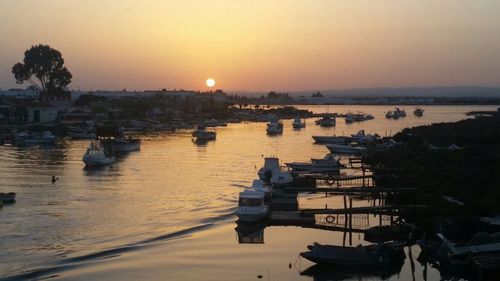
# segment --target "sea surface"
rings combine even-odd
[[[412,106],[400,106],[408,112],[407,118],[386,120],[383,116],[391,106],[297,106],[317,112],[355,113],[360,111],[374,115],[376,119],[358,123],[347,124],[339,117],[335,128],[324,128],[314,125],[314,119],[308,119],[306,129],[292,130],[291,120],[284,120],[284,135],[270,137],[265,134],[266,123],[245,122],[217,128],[217,140],[201,145],[193,143],[190,130],[173,133],[154,133],[142,135],[142,150],[119,156],[115,165],[97,169],[86,169],[81,159],[89,142],[61,139],[54,147],[35,147],[0,146],[0,192],[17,192],[17,202],[0,209],[0,279],[131,280],[256,280],[259,275],[266,280],[411,280],[440,280],[439,271],[416,264],[416,270],[411,270],[411,264],[408,260],[397,273],[347,272],[318,269],[306,270],[312,263],[298,258],[298,254],[314,241],[340,245],[345,243],[344,233],[293,227],[268,227],[258,233],[254,240],[260,244],[240,244],[233,213],[237,204],[238,194],[257,177],[257,169],[263,165],[263,156],[276,155],[284,162],[295,161],[307,161],[312,157],[323,157],[328,151],[324,146],[313,144],[312,135],[352,134],[360,130],[385,136],[392,135],[404,128],[440,122],[451,122],[469,118],[464,113],[475,110],[496,110],[496,106],[425,106],[424,117],[414,117]],[[301,207],[324,206],[324,199],[306,194],[298,201]],[[365,243],[361,234],[354,234],[349,244]],[[341,201],[333,198],[328,202],[330,207],[341,206]],[[50,182],[52,175],[60,179],[55,183]],[[414,256],[419,254],[415,246],[411,251]]]

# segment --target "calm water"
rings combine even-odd
[[[235,261],[240,254],[257,259],[268,268],[260,273],[267,276],[269,270],[287,280],[312,280],[312,277],[304,276],[288,269],[288,262],[294,262],[298,253],[310,242],[338,243],[343,234],[288,227],[272,227],[265,230],[265,245],[237,245],[233,212],[237,202],[238,193],[256,177],[256,169],[262,165],[262,155],[277,155],[284,161],[303,161],[313,157],[321,157],[328,152],[324,146],[313,144],[311,135],[344,134],[353,133],[361,129],[382,135],[394,134],[403,128],[438,122],[456,121],[466,118],[465,113],[472,110],[489,110],[497,107],[463,106],[427,106],[424,117],[418,118],[412,115],[413,107],[405,107],[408,117],[397,120],[388,120],[383,117],[390,106],[300,106],[318,112],[337,112],[344,113],[361,111],[375,115],[375,120],[347,125],[339,118],[335,128],[319,128],[310,118],[305,129],[296,131],[291,128],[291,120],[285,120],[284,135],[269,138],[265,132],[265,123],[243,123],[217,129],[217,140],[204,145],[197,145],[192,142],[190,132],[141,136],[143,143],[141,151],[120,157],[115,165],[99,169],[86,170],[81,159],[88,142],[63,140],[53,148],[0,146],[0,192],[17,191],[17,202],[0,209],[0,276],[9,276],[36,269],[58,267],[93,258],[90,254],[115,249],[148,245],[145,249],[141,247],[113,259],[80,267],[76,270],[56,274],[59,278],[78,279],[93,278],[104,279],[119,276],[123,279],[135,279],[123,268],[134,269],[150,279],[187,279],[199,269],[207,269],[198,279],[222,279],[215,272],[221,269],[231,273],[226,280],[255,280],[257,268],[251,266],[246,269],[236,269],[244,266],[245,258]],[[168,234],[206,224],[215,224],[171,237],[193,236],[188,239],[167,240]],[[313,205],[311,198],[301,198],[301,206]],[[50,181],[52,174],[60,178],[54,185]],[[247,272],[246,278],[238,278],[238,272]],[[412,280],[408,275],[401,274],[401,280]],[[355,240],[363,240],[356,235]],[[308,241],[301,244],[297,240]]]

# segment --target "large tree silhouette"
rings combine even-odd
[[[32,47],[25,51],[23,63],[17,63],[13,66],[12,71],[18,84],[29,82],[40,91],[42,97],[47,97],[54,93],[59,92],[71,82],[72,75],[64,65],[64,60],[60,52],[47,45],[40,44]]]

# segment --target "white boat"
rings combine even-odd
[[[112,164],[115,162],[115,156],[111,155],[111,156],[106,155],[104,148],[100,142],[98,141],[92,141],[86,151],[82,159],[83,162],[88,166],[102,166]]]
[[[269,215],[269,207],[265,203],[265,195],[263,192],[251,189],[247,189],[239,193],[239,200],[238,207],[235,212],[241,222],[254,222],[259,221],[265,218]]]
[[[295,117],[293,122],[292,124],[293,128],[297,129],[304,128],[305,128],[306,125],[305,120],[303,122],[300,117]]]
[[[269,122],[267,125],[266,131],[268,135],[273,135],[282,134],[283,132],[283,125],[281,122],[273,120],[274,121]]]
[[[366,151],[366,147],[358,147],[347,145],[331,144],[326,145],[326,146],[331,152],[332,153],[337,154],[341,154],[358,155],[362,154]]]
[[[271,189],[267,186],[266,186],[265,182],[259,179],[254,179],[256,180],[253,180],[251,188],[254,190],[264,193],[266,201],[270,199],[271,197]]]
[[[27,145],[40,144],[52,144],[54,143],[56,138],[54,134],[52,132],[48,131],[44,131],[40,133],[38,132],[23,132],[17,133],[14,137],[15,142],[23,143]]]
[[[335,117],[332,117],[328,115],[327,115],[320,119],[316,120],[316,124],[321,126],[322,127],[331,127],[336,126],[336,121]]]
[[[283,187],[291,185],[293,183],[294,179],[290,171],[287,167],[281,167],[277,170],[273,171],[272,176],[270,181],[273,188],[274,187]]]
[[[192,136],[195,137],[196,141],[204,141],[215,140],[216,138],[216,132],[214,131],[210,131],[206,130],[206,127],[204,126],[199,125],[193,133]]]
[[[268,157],[264,158],[264,165],[263,167],[259,169],[258,173],[259,179],[264,181],[268,181],[271,179],[273,172],[279,170],[280,166],[279,163],[279,159],[276,157]]]

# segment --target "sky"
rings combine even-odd
[[[290,91],[375,87],[434,86],[459,86],[463,85],[500,86],[500,0],[417,0],[274,0],[178,0],[0,0],[0,89],[18,87],[10,70],[16,62],[22,61],[24,51],[35,44],[47,44],[61,52],[73,77],[70,88],[85,90],[104,89],[108,90],[181,89],[206,90],[205,79],[214,78],[218,89],[246,91]]]

